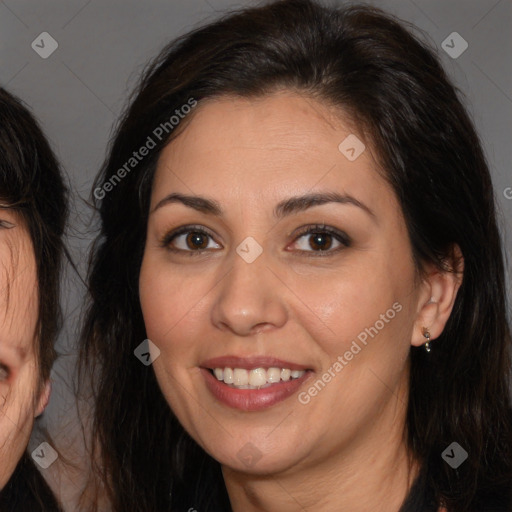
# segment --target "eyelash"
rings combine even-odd
[[[298,251],[305,254],[309,257],[324,257],[332,255],[345,248],[350,247],[352,242],[349,236],[345,233],[334,228],[321,224],[317,224],[300,228],[294,239],[294,243],[302,237],[307,235],[322,234],[327,234],[331,236],[340,243],[340,246],[332,250],[306,251],[302,250]],[[211,249],[186,250],[173,248],[170,244],[179,236],[184,234],[195,233],[207,236],[213,239],[213,235],[201,226],[197,225],[188,225],[180,228],[165,235],[160,242],[160,246],[174,253],[185,253],[189,256],[198,256]]]

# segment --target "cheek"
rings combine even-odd
[[[391,327],[398,327],[401,315],[396,309],[403,309],[403,303],[408,294],[406,284],[408,277],[403,273],[403,280],[397,279],[394,273],[389,272],[387,262],[361,258],[360,264],[340,266],[339,271],[312,278],[297,277],[291,285],[294,291],[304,304],[298,304],[294,315],[307,329],[311,336],[323,345],[324,350],[332,355],[350,347],[351,341],[359,337],[364,340],[366,331],[377,325],[377,329],[381,334],[391,331]]]
[[[149,255],[144,257],[141,269],[139,283],[139,295],[146,331],[148,338],[158,345],[161,351],[169,351],[179,347],[178,338],[182,339],[192,335],[195,327],[204,324],[204,312],[206,305],[206,300],[211,286],[207,276],[194,274],[184,275],[179,269],[173,268],[158,256]],[[173,345],[172,340],[178,340]]]
[[[8,389],[4,386],[0,386],[0,458],[2,462],[0,470],[0,488],[8,481],[18,462],[26,448],[32,431],[34,419],[33,395],[31,391],[31,383],[30,372],[21,371],[16,382]]]
[[[22,431],[18,426],[14,425],[4,418],[0,418],[0,459],[2,462],[0,470],[0,489],[8,482],[24,452],[28,443],[32,426],[31,424],[24,425]]]

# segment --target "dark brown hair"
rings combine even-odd
[[[0,199],[2,207],[15,211],[23,220],[28,230],[34,251],[37,272],[38,300],[37,338],[36,355],[39,368],[37,397],[48,379],[56,356],[54,345],[61,323],[61,313],[59,297],[61,260],[64,250],[62,237],[67,216],[67,190],[56,158],[37,121],[21,101],[0,87]],[[25,454],[11,479],[0,494],[0,510],[31,511],[57,511],[58,507],[49,489],[29,456]]]
[[[457,91],[444,72],[434,51],[394,18],[377,9],[364,6],[328,8],[307,0],[283,0],[261,7],[245,9],[192,32],[170,43],[147,69],[112,139],[110,151],[95,185],[96,204],[101,217],[101,231],[92,254],[89,282],[91,296],[82,338],[82,377],[93,386],[96,405],[93,436],[101,453],[100,470],[115,511],[169,510],[169,485],[173,481],[173,510],[186,510],[192,505],[201,512],[230,510],[218,463],[205,454],[184,432],[160,392],[154,374],[133,356],[133,351],[146,336],[138,295],[138,280],[145,239],[152,180],[160,150],[173,139],[170,130],[145,159],[118,181],[118,172],[155,129],[192,98],[200,103],[219,96],[258,97],[286,87],[342,109],[374,151],[401,205],[418,269],[427,261],[444,270],[456,244],[464,257],[464,277],[450,318],[432,353],[411,348],[410,394],[407,414],[408,449],[422,465],[425,484],[438,504],[444,503],[449,512],[505,510],[511,499],[512,467],[512,415],[510,399],[510,333],[507,318],[503,255],[496,218],[491,180],[480,142]],[[469,459],[455,471],[443,461],[440,453],[455,440],[469,453]]]
[[[59,280],[62,255],[64,250],[62,237],[67,216],[67,191],[65,187],[58,162],[37,121],[21,101],[0,87],[0,199],[6,208],[16,211],[26,224],[34,248],[37,271],[39,297],[38,334],[39,345],[37,352],[40,369],[40,384],[49,379],[52,366],[56,356],[54,343],[61,324],[61,314],[59,296]]]

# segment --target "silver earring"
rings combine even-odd
[[[431,352],[430,342],[430,338],[431,336],[427,328],[423,328],[423,335],[426,339],[427,340],[425,344],[424,344],[426,352],[428,353]]]

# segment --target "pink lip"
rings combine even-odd
[[[289,381],[276,383],[267,388],[259,389],[238,389],[231,387],[220,381],[206,368],[201,368],[201,372],[205,380],[208,389],[217,400],[230,407],[244,411],[256,411],[268,408],[284,400],[294,394],[312,373],[311,371],[307,371],[303,376]]]
[[[242,357],[234,356],[224,356],[210,359],[200,364],[201,368],[207,368],[211,369],[218,368],[239,368],[249,370],[262,367],[267,368],[273,367],[290,369],[291,370],[308,370],[308,367],[287,361],[281,360],[276,358],[263,356]]]

